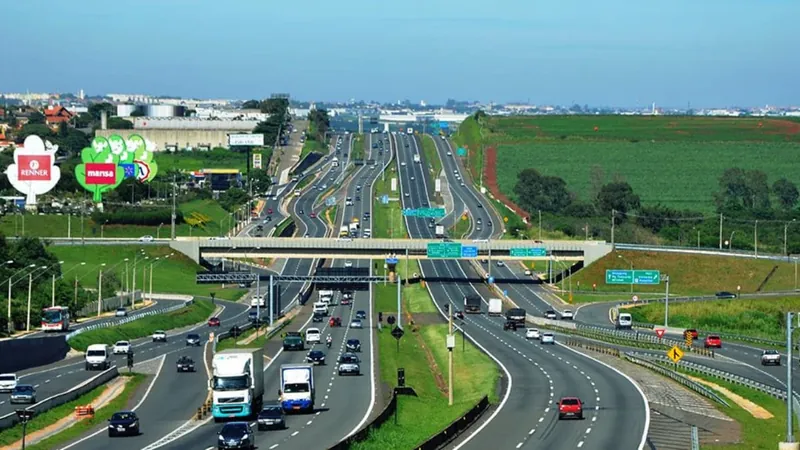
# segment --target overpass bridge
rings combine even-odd
[[[581,261],[588,265],[612,251],[613,246],[605,241],[551,241],[513,240],[449,240],[403,239],[346,239],[324,238],[263,238],[238,237],[234,238],[180,238],[170,241],[170,247],[186,255],[196,262],[209,258],[304,258],[347,259],[382,259],[391,257],[414,259],[459,259],[540,260]],[[430,248],[438,257],[428,253]]]

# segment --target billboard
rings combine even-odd
[[[82,163],[75,167],[75,173],[78,183],[85,189],[93,194],[93,202],[102,203],[102,194],[112,190],[121,184],[124,179],[133,178],[142,183],[152,181],[157,174],[158,166],[154,158],[154,147],[148,146],[145,140],[139,135],[131,135],[126,139],[118,135],[112,135],[107,138],[98,136],[93,139],[90,147],[84,148],[81,152]]]
[[[15,189],[26,196],[25,202],[27,207],[32,208],[36,206],[36,196],[47,193],[55,187],[61,176],[60,168],[54,165],[58,146],[52,144],[48,141],[43,141],[39,136],[31,135],[24,140],[23,146],[15,149],[14,154],[14,163],[9,165],[5,172],[9,182]]]
[[[228,146],[264,146],[264,134],[228,134]]]
[[[252,162],[252,167],[255,169],[262,169],[262,154],[258,153],[254,153],[252,156],[253,161]]]
[[[435,191],[436,193],[440,193],[442,189],[441,184],[441,180],[440,178],[436,178],[435,181]]]

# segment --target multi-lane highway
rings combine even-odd
[[[460,445],[466,448],[489,448],[499,441],[512,442],[518,448],[573,448],[585,446],[589,448],[639,448],[643,443],[649,414],[643,395],[633,383],[615,370],[560,345],[545,348],[525,340],[522,333],[502,332],[502,319],[481,315],[468,315],[462,325],[468,334],[500,364],[506,379],[506,391],[496,412]],[[428,196],[430,181],[424,154],[420,165],[413,162],[412,153],[419,153],[419,145],[415,137],[398,136],[401,166],[400,172],[403,207],[420,208],[429,203]],[[489,222],[490,213],[480,197],[448,176],[453,195],[466,205],[474,218],[483,216],[481,232],[474,225],[470,237],[475,239],[486,239],[499,234],[497,217]],[[460,283],[428,283],[429,289],[441,311],[448,304],[457,309],[463,308],[463,295],[478,293],[485,300],[493,296],[485,286]],[[425,276],[462,278],[473,269],[468,264],[455,261],[437,261],[421,260],[421,270]],[[579,396],[586,402],[587,420],[583,422],[558,421],[554,402],[563,396]],[[407,218],[407,224],[411,237],[433,239],[433,233],[423,219]],[[449,164],[444,167],[452,175],[456,166]],[[530,418],[523,427],[519,421],[520,417]],[[437,141],[440,153],[445,148]]]

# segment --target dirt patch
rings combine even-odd
[[[421,335],[417,331],[418,327],[412,328],[412,333],[417,341],[418,345],[424,350],[428,364],[434,377],[437,388],[443,396],[448,394],[447,385],[445,381],[443,374],[436,361],[430,349],[426,345],[424,340]]]
[[[413,313],[411,315],[412,325],[439,325],[445,323],[443,319],[440,314],[436,313]]]
[[[500,190],[497,183],[497,147],[487,147],[484,153],[485,160],[484,163],[484,169],[486,177],[485,184],[494,197],[509,207],[521,217],[525,219],[529,218],[529,213],[514,203],[503,194]]]
[[[721,393],[742,408],[749,412],[754,417],[758,419],[770,419],[774,417],[769,411],[751,401],[732,392],[731,391],[716,384],[696,377],[688,376],[692,380],[707,386]]]

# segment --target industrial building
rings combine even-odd
[[[255,120],[223,120],[177,117],[149,117],[130,117],[126,119],[134,123],[134,130],[110,130],[102,127],[96,131],[96,135],[107,137],[114,134],[137,134],[141,136],[147,141],[154,143],[157,151],[198,150],[207,150],[217,147],[228,147],[228,134],[250,133],[259,122]],[[172,106],[170,105],[151,105],[155,106]]]

